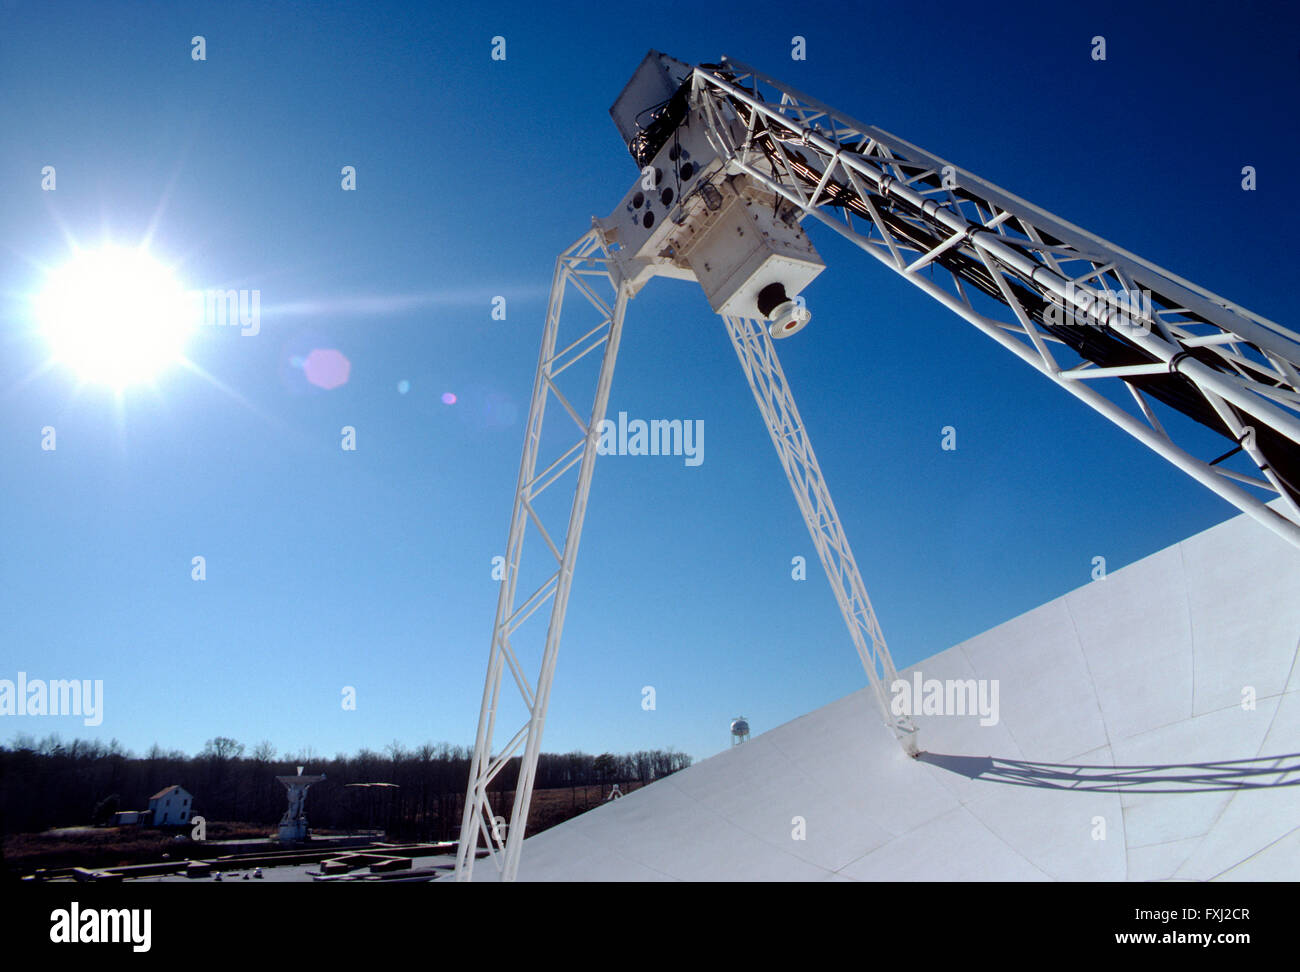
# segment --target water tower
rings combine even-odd
[[[733,747],[742,744],[748,740],[750,733],[750,727],[745,717],[741,716],[733,719],[730,726],[731,738],[731,743]]]

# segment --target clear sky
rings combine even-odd
[[[490,562],[504,545],[546,295],[555,254],[616,205],[637,174],[606,111],[649,47],[691,62],[736,56],[1289,327],[1299,65],[1294,7],[1286,4],[995,3],[952,5],[805,3],[630,4],[622,1],[584,7],[535,4],[0,3],[0,276],[4,337],[0,366],[0,677],[103,679],[104,721],[5,716],[0,735],[52,733],[195,751],[216,734],[326,755],[396,741],[472,744],[497,593]],[[1094,556],[1113,570],[1225,519],[1236,511],[866,256],[814,224],[809,231],[829,267],[806,293],[814,322],[779,350],[899,668],[1089,582]],[[660,280],[631,304],[609,412],[704,421],[705,462],[689,468],[679,458],[612,456],[599,459],[543,748],[549,751],[676,748],[702,759],[727,745],[727,721],[742,712],[759,733],[863,686],[865,678],[721,324],[695,285]],[[191,287],[259,289],[261,333],[204,327],[187,347],[193,369],[175,368],[119,397],[56,366],[32,322],[32,297],[76,246],[141,242]],[[351,364],[347,382],[328,391],[310,384],[301,362],[314,350],[338,350]],[[1242,165],[1257,167],[1258,191],[1241,190]],[[942,426],[957,428],[957,451],[940,451]],[[808,558],[808,580],[791,580],[791,557]],[[1089,58],[1094,35],[1107,37],[1107,61]],[[342,426],[357,428],[356,452],[340,449]],[[356,166],[357,190],[340,189],[342,166]],[[791,60],[792,36],[807,38],[807,60]],[[507,320],[491,320],[493,296],[507,297]],[[206,581],[191,580],[191,557],[206,557]],[[641,709],[642,686],[656,686],[657,709]],[[191,60],[192,36],[206,38],[206,61]],[[506,38],[506,60],[490,59],[492,36]],[[57,429],[57,450],[41,450],[43,427]],[[342,687],[356,688],[357,710],[342,709]],[[53,165],[57,189],[42,191],[42,167]]]

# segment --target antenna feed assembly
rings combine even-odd
[[[595,221],[609,240],[619,243],[615,258],[634,294],[654,275],[698,281],[715,314],[765,320],[771,337],[785,338],[801,330],[812,318],[800,293],[826,266],[785,202],[746,175],[738,174],[721,141],[709,137],[709,121],[691,96],[693,67],[651,50],[609,111],[641,173],[609,218]],[[724,118],[736,145],[743,142],[744,127],[737,117]]]

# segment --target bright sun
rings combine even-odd
[[[120,389],[128,385],[148,381],[170,365],[180,361],[194,321],[193,302],[168,269],[142,249],[108,246],[78,252],[68,263],[50,273],[35,301],[36,319],[47,338],[56,361],[71,367],[83,381],[109,385]]]

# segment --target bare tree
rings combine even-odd
[[[201,757],[222,761],[241,757],[245,748],[243,744],[230,737],[219,736],[208,740],[200,754]]]

